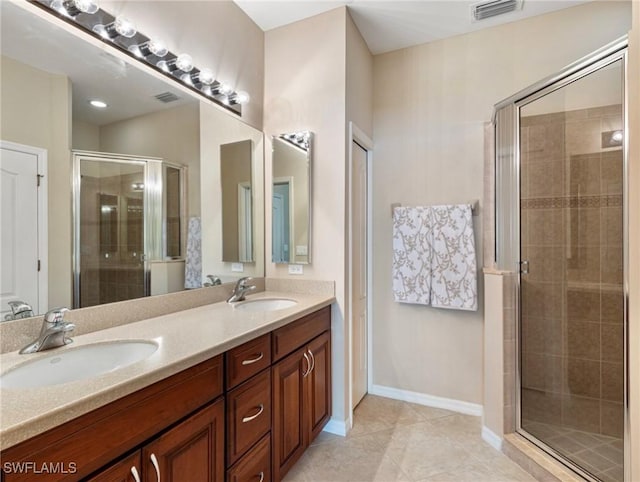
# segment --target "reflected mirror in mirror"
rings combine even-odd
[[[37,314],[56,306],[83,306],[201,287],[209,274],[227,282],[244,275],[264,276],[263,235],[256,231],[264,228],[262,190],[253,189],[253,264],[242,273],[233,272],[231,263],[222,262],[222,214],[218,160],[221,145],[251,140],[252,186],[263,184],[263,134],[216,105],[200,99],[118,51],[113,51],[58,19],[46,15],[28,2],[0,2],[1,96],[0,128],[3,198],[1,220],[3,228],[0,318],[13,316],[9,302],[24,301]],[[197,220],[202,226],[201,267],[186,287],[188,221]],[[69,207],[73,205],[72,166],[78,155],[85,160],[75,173],[76,216]],[[12,204],[4,202],[5,185],[12,185],[19,202]],[[124,162],[118,172],[110,172],[105,166]],[[15,230],[3,229],[17,219],[20,223]],[[91,100],[102,100],[107,107],[94,107]],[[209,245],[216,248],[215,257],[205,252]],[[31,181],[38,176],[40,189]],[[130,169],[139,171],[133,180]],[[12,265],[21,269],[4,269]]]
[[[272,262],[277,263],[309,264],[311,260],[311,164],[312,154],[311,150],[313,134],[307,130],[294,133],[288,133],[273,137],[273,156],[272,217]]]
[[[253,230],[251,170],[251,162],[252,148],[250,139],[220,146],[220,169],[222,200],[222,223],[223,227],[222,258],[223,262],[253,262]]]

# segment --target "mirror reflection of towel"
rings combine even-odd
[[[198,217],[190,217],[188,224],[185,269],[185,289],[199,288],[202,287],[202,261],[201,238],[201,219]]]
[[[398,207],[393,210],[393,286],[394,300],[398,302],[429,305],[433,307],[477,311],[477,271],[471,205],[440,205],[427,207]]]

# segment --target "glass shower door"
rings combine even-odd
[[[617,60],[548,93],[520,106],[520,198],[521,258],[524,262],[520,282],[520,432],[562,458],[589,477],[606,481],[623,481],[624,393],[625,367],[624,363],[623,260],[624,133],[622,60]]]
[[[102,159],[80,159],[79,247],[79,307],[84,307],[142,297],[148,294],[145,284],[145,245],[144,241],[145,221],[145,162],[125,162]]]

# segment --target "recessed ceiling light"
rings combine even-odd
[[[100,100],[95,99],[89,101],[91,105],[97,108],[104,108],[108,107],[108,104]]]

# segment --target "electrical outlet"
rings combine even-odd
[[[289,274],[300,275],[304,274],[303,273],[303,265],[293,264],[289,264],[288,266],[288,270]]]
[[[244,264],[242,263],[232,263],[231,268],[232,272],[243,272],[244,270]]]

